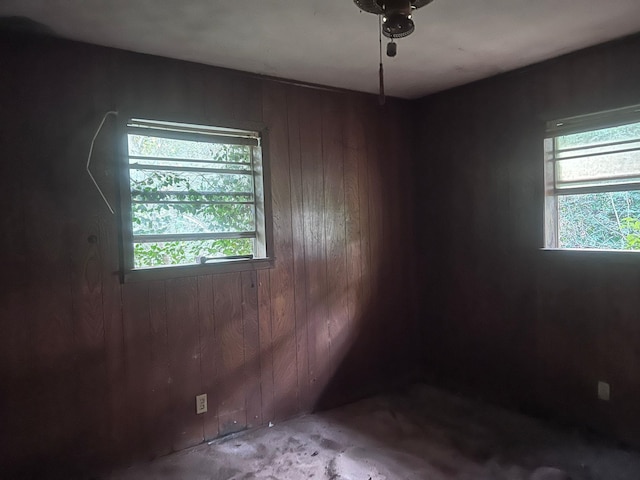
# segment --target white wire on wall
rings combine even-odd
[[[111,115],[117,116],[119,112],[115,111],[109,111],[104,114],[101,122],[92,139],[90,147],[87,161],[86,168],[88,174],[102,198],[112,214],[116,214],[97,182],[90,170],[90,165],[95,141],[101,130],[108,116]]]

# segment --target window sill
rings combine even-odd
[[[540,248],[540,251],[547,252],[542,254],[542,258],[545,258],[552,262],[562,262],[566,261],[572,263],[605,264],[632,265],[635,269],[640,263],[640,250],[624,250],[602,249],[579,249],[557,248]]]
[[[640,253],[640,250],[632,250],[610,249],[583,248],[555,248],[543,247],[539,249],[542,251],[557,252],[566,252],[570,253],[583,252],[591,254],[604,254],[606,255],[611,254],[636,254]]]
[[[228,273],[259,270],[273,268],[274,264],[274,258],[262,258],[260,259],[248,259],[227,261],[223,261],[216,263],[212,263],[150,268],[144,269],[135,269],[122,273],[122,283],[163,280],[179,278]]]

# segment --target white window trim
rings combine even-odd
[[[609,128],[640,122],[640,105],[632,106],[589,114],[569,117],[546,122],[546,133],[544,143],[544,226],[543,250],[585,252],[640,253],[640,251],[619,249],[589,248],[572,248],[558,247],[558,207],[557,198],[561,195],[583,194],[605,192],[640,190],[640,182],[634,182],[606,185],[588,186],[558,189],[556,185],[555,160],[555,138],[565,135]]]
[[[142,120],[133,115],[122,115],[119,127],[121,143],[121,160],[119,170],[120,202],[120,277],[122,282],[166,279],[220,273],[248,271],[272,268],[275,262],[271,251],[273,243],[268,152],[268,132],[264,125],[249,122],[236,126],[221,126],[211,127],[203,124],[208,122],[186,123],[168,121]],[[252,146],[252,156],[255,203],[255,214],[256,228],[254,257],[237,259],[224,257],[196,264],[159,266],[139,269],[133,267],[133,237],[131,215],[131,199],[129,175],[129,154],[127,136],[133,128],[162,130],[163,126],[169,131],[195,137],[207,135],[217,143],[245,143]]]

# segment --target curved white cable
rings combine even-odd
[[[108,116],[111,115],[117,116],[119,112],[115,111],[107,111],[103,117],[101,122],[92,139],[90,147],[86,166],[86,170],[105,203],[113,215],[115,212],[98,184],[90,170],[90,165],[95,141],[103,126]]]

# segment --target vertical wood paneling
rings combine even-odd
[[[76,395],[78,402],[75,414],[81,436],[87,438],[86,451],[79,460],[97,456],[102,446],[111,436],[109,416],[103,413],[110,410],[106,337],[107,328],[106,322],[112,311],[104,307],[111,305],[111,272],[105,271],[104,265],[109,263],[106,249],[112,241],[104,232],[106,208],[89,181],[80,181],[71,188],[73,181],[83,169],[87,148],[99,120],[89,121],[110,108],[113,94],[108,88],[111,82],[109,55],[93,55],[91,48],[85,46],[74,53],[68,61],[72,64],[84,57],[86,65],[82,72],[76,72],[72,80],[76,91],[70,96],[59,100],[65,109],[65,121],[72,122],[73,127],[64,129],[74,133],[66,137],[66,150],[60,153],[71,160],[59,167],[67,170],[65,184],[74,194],[68,196],[69,206],[69,244],[70,250],[76,373]],[[104,179],[101,160],[112,149],[102,136],[94,145],[93,168],[99,167],[98,179]],[[111,122],[106,122],[104,132],[113,132]],[[60,82],[69,81],[67,73]]]
[[[276,260],[275,268],[270,271],[271,316],[275,402],[275,419],[280,420],[290,417],[298,411],[298,380],[296,354],[295,315],[295,300],[293,278],[292,235],[290,180],[287,110],[286,87],[275,83],[267,83],[264,89],[264,119],[271,127],[269,138],[269,157],[271,168],[273,227],[276,232],[273,249]]]
[[[346,260],[347,249],[346,240],[344,176],[344,156],[345,144],[343,136],[345,128],[343,110],[341,103],[345,101],[334,93],[326,93],[323,99],[322,113],[322,145],[324,176],[324,222],[327,293],[326,297],[330,358],[329,376],[333,375],[346,354],[345,349],[348,332],[348,308],[347,304],[348,290]]]
[[[379,146],[372,142],[367,142],[367,157],[366,182],[368,205],[369,235],[369,253],[371,288],[373,293],[377,290],[381,263],[380,261],[382,254],[381,248],[382,244],[382,215],[384,211],[382,202],[386,199],[386,195],[382,188],[380,165],[384,161],[381,157],[382,153]],[[379,112],[374,104],[367,104],[363,112],[366,117],[366,128],[369,136],[378,137],[384,134],[380,127]]]
[[[637,347],[640,337],[637,320],[640,298],[637,294],[639,257],[626,253],[542,251],[544,121],[633,105],[640,99],[640,64],[636,59],[640,36],[617,43],[604,45],[515,72],[456,89],[421,101],[417,189],[435,191],[432,197],[417,197],[416,213],[430,210],[429,221],[417,224],[424,270],[431,267],[435,273],[420,290],[431,301],[422,303],[423,314],[425,351],[424,371],[446,384],[483,396],[581,424],[638,444],[640,440],[640,417],[628,406],[640,400],[640,388],[625,374],[634,370],[640,356]],[[605,403],[596,398],[597,380],[615,377],[620,396]]]
[[[97,241],[99,228],[95,218],[80,227],[73,229],[70,244],[76,252],[83,252],[72,256],[72,281],[74,336],[74,348],[78,356],[75,360],[82,365],[77,365],[76,390],[75,395],[78,400],[76,413],[80,426],[81,435],[86,436],[91,445],[88,450],[99,448],[96,444],[104,440],[107,428],[106,419],[101,415],[108,407],[106,375],[104,324],[102,301],[102,277],[100,251]],[[92,233],[88,240],[85,236],[87,230]]]
[[[371,168],[371,162],[368,145],[372,142],[366,141],[358,158],[358,206],[360,226],[361,271],[362,297],[360,308],[366,308],[369,304],[371,297],[371,278],[372,274],[371,259],[371,239],[369,215],[369,188],[368,173]],[[353,111],[363,131],[365,138],[368,139],[372,137],[372,133],[369,129],[369,125],[366,120],[368,112],[365,108],[365,104],[364,100],[360,100],[355,103]]]
[[[289,169],[291,193],[292,241],[292,256],[294,271],[295,316],[297,369],[300,406],[301,411],[306,412],[313,408],[313,401],[310,395],[309,380],[308,325],[307,315],[305,253],[304,214],[305,214],[302,182],[303,174],[301,164],[300,122],[299,116],[300,100],[300,90],[292,87],[287,87],[287,109],[289,152]]]
[[[208,411],[203,417],[204,439],[208,440],[217,437],[219,432],[218,417],[219,394],[218,383],[216,336],[214,314],[213,288],[212,277],[209,275],[198,277],[198,298],[200,341],[200,364],[202,384],[201,393],[207,394],[208,402]]]
[[[344,401],[357,398],[373,378],[372,388],[383,388],[387,381],[369,368],[378,327],[387,320],[371,300],[371,285],[383,286],[390,279],[376,280],[381,264],[370,248],[383,248],[382,219],[391,216],[379,182],[396,161],[388,140],[372,127],[380,113],[366,95],[327,92],[288,85],[212,68],[56,40],[36,41],[9,53],[12,65],[21,64],[14,78],[0,78],[0,87],[17,88],[16,96],[3,104],[1,136],[16,162],[2,164],[2,198],[10,200],[3,223],[8,231],[1,241],[12,288],[3,291],[1,344],[9,348],[0,355],[0,374],[8,383],[0,403],[13,413],[0,439],[11,438],[21,456],[11,462],[43,460],[76,470],[86,463],[109,463],[157,456],[248,427],[266,424],[314,409],[324,396]],[[88,143],[105,110],[116,109],[124,115],[234,126],[263,125],[267,129],[272,191],[274,268],[265,270],[120,285],[119,274],[118,217],[110,214],[84,172]],[[109,200],[118,208],[118,146],[116,122],[109,118],[96,142],[92,169]],[[208,413],[195,415],[195,395],[208,394]],[[348,360],[353,376],[339,384],[334,379]],[[36,411],[25,407],[40,398],[48,398]],[[391,156],[380,163],[379,149]],[[371,228],[370,210],[376,215]]]
[[[74,357],[75,367],[74,390],[75,405],[71,404],[66,408],[75,408],[75,436],[86,437],[85,450],[79,457],[80,462],[100,449],[108,435],[107,417],[101,414],[108,409],[104,324],[102,264],[100,241],[100,217],[95,208],[97,202],[80,200],[92,198],[93,188],[89,182],[79,182],[67,198],[69,207],[67,247],[69,251],[71,281]],[[94,58],[88,48],[80,48],[66,59],[55,55],[51,57],[52,65],[59,65],[63,68],[84,57],[86,68],[81,72],[75,72],[71,79],[75,87],[73,95],[64,95],[56,100],[60,105],[51,112],[55,116],[59,108],[65,108],[64,131],[73,133],[60,136],[59,151],[70,160],[58,168],[63,174],[60,180],[60,187],[66,188],[82,169],[87,145],[91,138],[93,126],[87,120],[109,104],[107,69],[102,55]],[[60,73],[61,79],[52,78],[54,84],[69,80],[68,75]]]
[[[105,336],[105,357],[107,376],[108,399],[109,399],[108,409],[102,413],[108,420],[109,430],[104,456],[110,459],[130,458],[140,453],[130,450],[126,450],[129,424],[128,425],[127,379],[126,370],[123,319],[122,293],[117,273],[118,251],[115,239],[117,235],[117,229],[111,224],[106,228],[104,220],[101,224],[101,246],[103,253],[103,259],[108,259],[102,263],[103,273],[103,300]]]
[[[539,195],[534,134],[540,120],[637,103],[640,74],[637,61],[638,37],[518,73],[422,101],[421,157],[412,165],[407,103],[393,100],[382,110],[371,95],[326,92],[276,83],[218,69],[50,39],[0,43],[1,62],[13,74],[0,76],[0,137],[6,161],[1,166],[3,288],[0,309],[1,446],[8,461],[76,466],[92,456],[104,462],[157,455],[227,433],[313,409],[324,395],[345,400],[388,385],[410,366],[416,335],[409,308],[414,267],[423,299],[425,362],[443,376],[461,378],[479,389],[509,384],[511,394],[637,440],[640,423],[635,412],[640,390],[633,381],[638,369],[637,270],[632,263],[603,260],[581,261],[539,255],[530,238],[540,224],[531,205]],[[112,107],[132,115],[226,125],[262,122],[268,130],[272,173],[275,267],[268,270],[149,283],[119,285],[118,219],[109,214],[83,172],[89,140],[104,111]],[[109,199],[117,199],[115,129],[109,119],[96,145],[94,170]],[[615,396],[607,407],[592,399],[594,380],[611,378]],[[194,396],[209,394],[209,413],[196,416]],[[414,176],[426,181],[416,192],[407,187]],[[419,242],[410,241],[414,224]]]
[[[349,98],[344,135],[345,148],[344,159],[345,220],[346,225],[347,287],[347,294],[349,349],[353,342],[360,327],[364,308],[365,296],[364,296],[366,277],[363,273],[363,240],[366,230],[362,227],[366,223],[363,218],[368,212],[361,209],[361,199],[365,194],[361,189],[360,178],[365,170],[362,164],[366,159],[366,139],[362,120],[358,113],[359,99]]]
[[[122,291],[124,358],[126,373],[126,420],[128,436],[124,439],[128,449],[133,449],[136,444],[147,444],[149,429],[148,418],[144,407],[149,395],[146,385],[147,376],[152,370],[149,348],[149,327],[150,323],[149,292],[149,285],[145,283],[124,284]]]
[[[166,298],[167,336],[170,340],[169,345],[169,361],[172,432],[174,450],[179,450],[198,443],[204,440],[202,417],[195,414],[195,396],[201,393],[200,364],[200,348],[198,316],[197,281],[195,277],[166,281]]]
[[[369,234],[368,238],[369,256],[369,307],[372,313],[366,329],[362,331],[362,335],[365,339],[365,345],[363,354],[358,357],[362,360],[365,352],[370,349],[376,338],[376,335],[380,335],[382,306],[387,297],[383,287],[383,276],[385,272],[381,269],[385,257],[383,249],[383,215],[385,211],[384,205],[387,199],[387,195],[383,188],[381,165],[385,163],[382,154],[380,146],[370,141],[367,145],[367,156],[366,183],[368,203],[368,218]],[[366,128],[369,135],[375,137],[385,135],[380,127],[380,111],[375,103],[367,103],[364,110],[366,118]]]
[[[97,252],[101,295],[99,307],[102,313],[104,350],[99,354],[92,349],[87,353],[92,356],[103,355],[106,384],[99,394],[103,395],[103,401],[95,404],[101,410],[96,412],[97,419],[107,425],[102,443],[107,445],[108,458],[130,458],[131,454],[127,452],[129,422],[126,367],[121,286],[118,273],[119,267],[118,225],[92,184],[86,180],[80,197],[92,200],[87,202],[77,201],[76,204],[84,204],[85,214],[93,223],[92,229],[79,229],[78,238],[87,242],[86,247],[95,241],[98,248]],[[104,112],[113,109],[116,92],[112,87],[115,83],[114,61],[117,54],[113,51],[104,51],[94,56],[89,47],[85,47],[93,65],[91,72],[93,110],[90,121],[86,118],[83,136],[74,154],[75,172],[81,171],[88,142]],[[93,173],[112,207],[117,205],[118,187],[113,180],[116,176],[117,166],[115,162],[117,147],[112,140],[116,131],[116,119],[110,115],[104,124],[100,135],[96,138],[91,163]],[[95,423],[96,418],[87,418],[87,424]],[[95,456],[99,459],[104,453],[97,451]],[[87,107],[84,102],[76,101],[80,105]],[[84,249],[78,249],[73,252],[81,253]]]
[[[233,78],[225,75],[221,75],[214,69],[208,69],[204,74],[204,93],[203,91],[205,114],[206,118],[213,123],[218,122],[223,126],[230,126],[234,117],[240,115],[236,110],[238,98],[238,94],[234,92],[234,87]]]
[[[242,286],[240,273],[220,275],[213,276],[214,304],[214,316],[216,335],[216,342],[218,373],[218,387],[220,392],[218,399],[219,433],[223,435],[241,430],[246,427],[247,422],[246,411],[246,395],[244,383],[245,374],[244,367],[244,347],[242,309]]]
[[[263,103],[262,99],[263,89],[263,81],[240,74],[229,79],[232,83],[233,95],[233,119],[241,121],[249,121],[259,123],[263,121]]]
[[[265,270],[261,270],[257,272],[258,291],[258,315],[259,327],[260,357],[261,399],[262,397],[262,415],[263,423],[272,422],[275,418],[274,370],[273,365],[272,329],[271,314],[270,279],[269,272]]]
[[[260,330],[258,315],[258,288],[256,271],[247,271],[241,273],[242,291],[242,310],[244,345],[245,378],[244,382],[246,394],[247,427],[254,427],[262,424],[262,401],[260,387]]]
[[[10,255],[2,255],[3,267],[0,271],[0,283],[3,287],[0,291],[0,367],[0,420],[8,432],[15,432],[16,438],[0,438],[0,464],[10,465],[11,461],[22,460],[28,457],[22,446],[31,440],[29,431],[33,431],[34,423],[11,413],[20,410],[22,403],[32,398],[29,393],[32,387],[25,373],[32,369],[31,356],[31,329],[28,315],[29,286],[25,214],[22,202],[25,179],[24,166],[32,155],[33,143],[29,141],[29,132],[27,128],[27,117],[12,115],[27,99],[29,90],[23,82],[23,77],[28,70],[29,58],[25,56],[11,56],[11,43],[7,42],[0,45],[0,58],[6,58],[5,69],[17,73],[13,75],[0,75],[0,92],[12,92],[7,98],[3,98],[0,110],[0,144],[8,149],[3,153],[13,161],[0,162],[0,178],[13,180],[4,183],[0,193],[0,202],[3,206],[3,214],[0,218],[0,252],[10,252]]]
[[[146,400],[143,404],[147,423],[147,429],[151,432],[149,442],[150,453],[154,455],[161,455],[169,453],[172,448],[172,430],[174,418],[171,406],[171,399],[173,384],[170,368],[171,362],[169,348],[170,340],[173,345],[174,338],[169,338],[167,303],[167,284],[163,281],[155,281],[148,284],[149,330],[149,352],[150,370],[140,382],[147,384]]]
[[[328,366],[325,362],[329,357],[329,338],[326,296],[327,291],[324,210],[324,174],[322,154],[322,117],[317,113],[322,111],[322,93],[310,91],[300,98],[299,116],[300,124],[301,163],[304,174],[302,181],[302,188],[304,203],[304,236],[307,312],[308,332],[309,388],[312,399],[317,399],[328,384]]]
[[[390,287],[388,298],[387,312],[404,320],[396,322],[386,322],[387,334],[390,338],[406,338],[405,348],[387,357],[386,361],[392,370],[399,368],[410,379],[415,363],[415,352],[421,348],[414,333],[416,326],[412,317],[414,300],[412,293],[415,284],[414,280],[415,270],[406,268],[407,264],[411,265],[417,258],[412,248],[415,234],[413,228],[414,210],[413,179],[403,173],[403,167],[409,167],[412,156],[411,141],[407,139],[407,133],[411,133],[411,111],[406,103],[397,102],[389,105],[389,115],[397,120],[386,127],[390,140],[385,157],[396,161],[398,168],[390,168],[384,180],[384,189],[391,189],[385,196],[386,208],[384,241],[385,251],[393,251],[395,245],[405,245],[407,249],[404,253],[406,261],[389,261],[389,255],[384,255],[388,266],[384,278],[392,278],[396,279]]]
[[[136,56],[122,52],[118,61],[119,66],[118,105],[122,113],[139,118],[155,119],[160,118],[172,121],[190,121],[194,123],[201,123],[205,121],[209,104],[203,101],[206,78],[202,67],[194,64],[186,64],[146,55]]]
[[[63,72],[74,65],[75,52],[60,51],[31,57],[28,84],[33,96],[25,108],[32,117],[39,119],[26,142],[33,142],[33,138],[37,138],[29,161],[25,163],[23,196],[22,201],[25,213],[25,223],[28,227],[25,243],[28,254],[28,290],[27,317],[33,328],[30,333],[33,346],[30,383],[33,399],[47,398],[47,402],[39,402],[40,407],[28,416],[36,421],[38,435],[33,436],[39,450],[53,456],[75,441],[78,427],[75,421],[77,383],[76,354],[74,335],[73,301],[71,279],[70,221],[76,216],[76,212],[67,210],[73,202],[73,196],[66,197],[61,194],[68,191],[68,176],[73,167],[68,163],[58,167],[48,160],[52,151],[69,155],[71,145],[78,133],[73,130],[79,126],[77,109],[71,108],[68,116],[60,116],[67,104],[73,101],[74,95],[70,90],[59,91],[59,86],[68,80],[77,80],[82,83],[85,79],[82,73],[69,79]],[[68,216],[61,221],[59,217],[61,211],[68,211]],[[37,78],[47,78],[49,82],[39,83]]]

